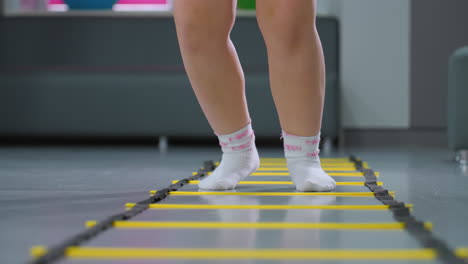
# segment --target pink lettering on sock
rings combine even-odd
[[[242,133],[235,136],[235,139],[239,140],[240,139],[241,139],[249,134],[249,132],[251,131],[247,130],[243,132]]]
[[[318,150],[316,151],[315,151],[311,153],[306,153],[306,156],[311,157],[317,157],[318,156],[320,151]]]
[[[228,143],[222,142],[219,143],[220,146],[224,147],[228,146]]]
[[[316,140],[306,140],[306,144],[315,145],[315,144],[319,143],[319,139],[314,139]]]
[[[290,150],[295,151],[300,150],[298,151],[302,150],[302,147],[300,146],[291,145],[287,144],[284,144],[284,148],[287,150]]]
[[[250,147],[251,143],[250,140],[249,142],[238,146],[232,147],[232,150],[240,150],[245,149],[249,147]]]

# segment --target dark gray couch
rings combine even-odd
[[[136,137],[176,136],[183,137],[212,137],[213,133],[201,111],[185,74],[180,56],[172,17],[137,18],[113,17],[102,18],[58,17],[4,18],[0,21],[0,116],[0,136],[95,137],[131,136]],[[257,137],[279,137],[281,131],[269,88],[265,47],[254,17],[239,17],[232,35],[246,74],[246,85],[249,107]],[[336,19],[320,17],[317,22],[325,53],[327,74],[327,92],[322,135],[337,139],[340,133],[339,110],[338,24]]]

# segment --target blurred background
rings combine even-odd
[[[171,0],[68,1],[58,0],[3,0],[0,24],[0,140],[71,140],[86,139],[151,140],[163,136],[175,140],[211,140],[215,139],[196,101],[185,74],[179,52],[171,10]],[[322,134],[334,145],[391,144],[430,144],[447,145],[449,58],[456,49],[467,44],[468,2],[463,0],[352,0],[319,0],[317,23],[324,46],[327,65],[327,98]],[[246,73],[248,102],[259,140],[278,143],[280,129],[268,86],[265,50],[255,19],[254,2],[240,0],[237,24],[232,34]]]
[[[148,191],[164,188],[172,181],[186,178],[206,160],[219,161],[221,152],[216,138],[201,110],[185,73],[177,41],[170,0],[0,0],[0,231],[0,263],[23,263],[30,259],[27,251],[34,245],[55,245],[82,230],[84,221],[105,218],[121,211],[125,203],[138,201],[148,196]],[[317,26],[323,45],[326,63],[326,97],[322,130],[322,157],[346,157],[353,153],[379,172],[388,190],[397,192],[398,200],[413,204],[416,218],[434,223],[434,233],[453,247],[468,246],[466,234],[468,219],[466,187],[468,183],[468,16],[468,0],[317,0]],[[260,157],[283,157],[281,131],[269,86],[267,60],[264,43],[256,22],[254,0],[239,0],[236,24],[231,34],[245,72],[247,98]],[[390,247],[420,247],[412,237],[386,232],[359,233],[359,240],[372,248],[386,245],[374,241],[386,241]],[[358,245],[356,236],[332,231],[320,233],[322,237],[311,236],[322,244],[306,244],[313,247],[334,248]],[[215,240],[224,237],[223,230],[207,235],[207,245],[187,240],[190,235],[176,241],[220,247],[227,245]],[[157,243],[177,240],[170,233],[152,234],[147,237]],[[375,221],[369,214],[358,212],[355,219]],[[246,235],[247,241],[239,240],[241,246],[254,247],[253,239]],[[256,239],[269,245],[272,237],[265,233]],[[102,244],[110,245],[119,240],[103,236]],[[350,221],[339,213],[337,217],[325,218],[334,221]],[[458,166],[453,159],[456,152],[465,166]],[[268,200],[254,199],[254,203],[272,203]],[[338,199],[330,203],[343,204],[349,201]],[[337,192],[357,189],[339,187]],[[220,219],[230,215],[220,210]],[[292,186],[285,186],[282,190],[293,191]],[[320,211],[313,221],[320,221]],[[386,221],[393,221],[389,214]]]

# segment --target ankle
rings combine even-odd
[[[250,122],[248,125],[237,131],[233,133],[224,135],[218,135],[219,145],[221,146],[223,153],[227,154],[232,153],[239,153],[251,151],[255,148],[255,135]]]
[[[288,158],[308,158],[312,160],[319,160],[319,156],[320,150],[319,151],[320,135],[320,131],[316,136],[305,137],[289,134],[282,130],[282,135],[285,157]]]

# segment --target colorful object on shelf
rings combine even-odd
[[[238,8],[241,9],[255,10],[256,8],[256,0],[238,0]]]
[[[64,1],[68,6],[71,10],[93,10],[97,9],[101,10],[106,9],[112,9],[112,8],[117,1],[118,0],[64,0]]]
[[[161,5],[166,4],[169,2],[166,0],[119,0],[118,3],[119,4],[163,4]]]
[[[117,3],[120,4],[166,4],[169,2],[166,0],[118,0]],[[48,1],[49,5],[60,4],[65,4],[64,0],[50,0]]]
[[[47,6],[47,10],[57,12],[62,12],[66,11],[70,9],[74,10],[84,10],[95,9],[120,11],[168,11],[172,9],[172,5],[170,0],[114,0],[115,4],[110,8],[110,4],[105,8],[95,8],[96,3],[100,5],[101,0],[94,1],[88,0],[84,1],[74,0],[76,1],[69,0],[76,3],[81,4],[81,2],[87,2],[83,4],[86,4],[92,2],[93,7],[87,6],[83,8],[74,8],[73,6],[70,8],[65,3],[66,0],[46,0],[48,4]]]
[[[110,0],[98,0],[94,1],[90,0],[48,0],[48,11],[65,11],[69,9],[76,10],[103,9],[112,9],[115,11],[166,11],[171,9],[171,4],[169,0],[115,0],[113,5]],[[69,8],[67,6],[65,2],[70,3]]]

